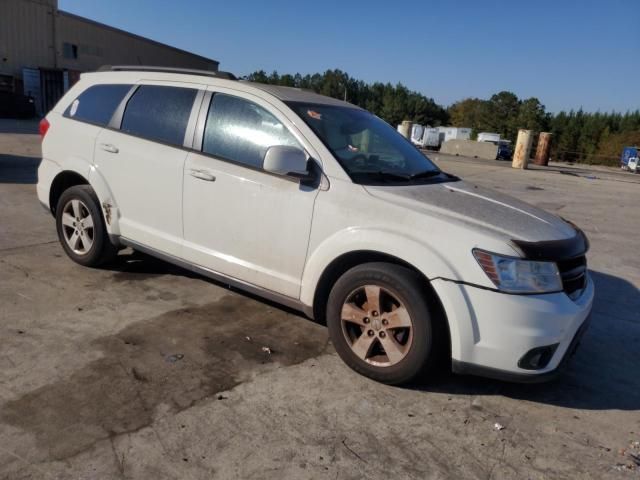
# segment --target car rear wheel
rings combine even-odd
[[[388,384],[401,384],[411,381],[434,366],[438,357],[441,338],[435,338],[438,330],[434,326],[421,278],[412,270],[395,264],[379,263],[369,263],[352,268],[337,281],[330,293],[327,308],[327,322],[331,339],[340,357],[355,371],[373,379]]]
[[[76,262],[84,266],[95,267],[113,260],[117,253],[117,248],[110,242],[99,205],[99,201],[93,189],[87,185],[77,185],[65,190],[60,197],[56,210],[56,223],[59,240],[68,256]]]

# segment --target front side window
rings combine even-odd
[[[119,84],[104,84],[102,85],[95,85],[88,88],[83,92],[68,106],[63,115],[68,118],[84,121],[105,127],[109,122],[115,110],[133,85]]]
[[[279,120],[265,109],[250,101],[224,94],[215,94],[210,106],[205,127],[202,150],[206,153],[256,168],[262,168],[264,156],[269,147],[279,145],[300,147],[295,138]]]
[[[193,104],[197,93],[196,89],[167,86],[147,85],[142,85],[136,91],[128,102],[124,112],[120,131],[148,139],[178,146],[183,146],[186,130]]]
[[[287,103],[318,136],[330,150],[354,182],[362,184],[400,184],[450,181],[454,178],[441,172],[434,163],[419,151],[386,122],[366,111],[358,108],[293,102]]]

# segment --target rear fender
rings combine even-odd
[[[119,219],[120,217],[119,210],[112,193],[104,177],[99,170],[92,164],[89,169],[88,178],[89,182],[98,197],[104,217],[107,230],[110,235],[120,236]]]

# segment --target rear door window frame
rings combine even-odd
[[[144,140],[176,148],[188,149],[189,150],[193,148],[193,134],[197,118],[197,113],[200,108],[205,91],[203,85],[186,83],[182,85],[176,85],[171,83],[148,81],[141,81],[134,85],[121,102],[114,113],[108,126],[108,128],[115,130],[123,134]],[[140,87],[150,86],[175,88],[179,89],[182,88],[196,91],[189,115],[182,143],[178,144],[164,141],[162,139],[152,138],[135,133],[122,130],[122,125],[127,106]]]

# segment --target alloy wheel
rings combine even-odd
[[[93,217],[85,203],[78,199],[71,199],[65,204],[62,214],[62,230],[65,241],[69,248],[77,255],[83,255],[87,254],[93,245],[95,233]]]
[[[341,312],[341,319],[342,331],[352,351],[361,359],[372,365],[383,367],[395,365],[405,358],[411,347],[413,335],[413,322],[407,309],[397,296],[388,290],[376,285],[364,285],[351,292],[344,303]]]

